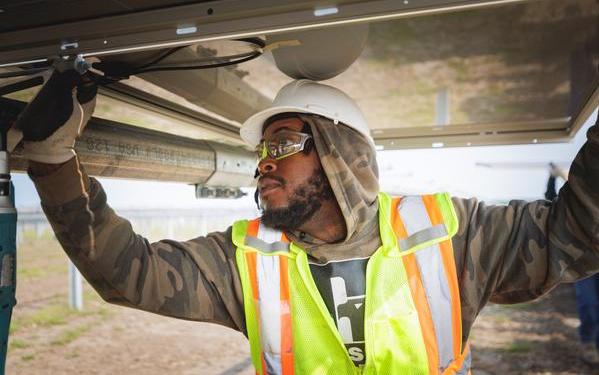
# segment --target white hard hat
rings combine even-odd
[[[270,107],[255,114],[246,120],[242,126],[240,132],[241,138],[253,148],[261,141],[263,124],[269,118],[280,113],[295,112],[319,115],[331,119],[335,124],[342,123],[364,135],[374,145],[365,117],[354,101],[350,97],[340,90],[331,86],[304,79],[293,81],[281,88]]]

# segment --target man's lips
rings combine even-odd
[[[281,188],[284,184],[284,180],[281,178],[276,178],[279,176],[273,176],[271,177],[263,177],[259,180],[258,185],[259,191],[261,195],[263,195],[277,188]]]

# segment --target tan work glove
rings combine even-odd
[[[76,91],[73,94],[73,106],[74,110],[68,120],[50,136],[46,139],[42,141],[24,141],[23,146],[23,157],[29,160],[50,164],[58,164],[66,162],[75,156],[74,146],[77,137],[81,135],[94,110],[96,101],[95,97],[89,102],[82,105],[76,100]]]
[[[50,164],[58,164],[66,162],[75,156],[74,146],[76,138],[81,135],[95,108],[97,87],[91,80],[83,78],[75,70],[63,73],[55,72],[50,79],[18,119],[15,127],[23,133],[23,157],[33,161]]]

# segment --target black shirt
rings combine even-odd
[[[364,321],[366,280],[366,266],[369,258],[359,258],[337,261],[333,261],[323,264],[309,263],[311,272],[316,285],[337,327],[350,356],[356,366],[364,365],[365,359]]]

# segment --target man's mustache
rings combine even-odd
[[[280,184],[284,186],[285,184],[286,186],[286,180],[283,178],[279,176],[275,175],[265,175],[261,177],[260,176],[259,182],[265,179],[269,179],[277,181]]]

